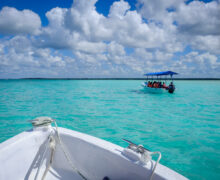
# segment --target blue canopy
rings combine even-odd
[[[173,75],[178,74],[178,73],[170,71],[165,71],[163,72],[158,72],[143,74],[146,76],[157,76],[168,75],[172,76]]]

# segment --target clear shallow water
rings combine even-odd
[[[161,163],[173,169],[191,179],[220,179],[220,81],[175,81],[177,89],[175,94],[152,94],[144,93],[140,85],[142,81],[114,80],[18,80],[0,80],[0,142],[32,127],[26,120],[32,119],[38,116],[50,116],[56,119],[59,126],[65,127],[92,135],[112,142],[124,147],[128,145],[120,139],[126,138],[144,146],[154,151],[161,151],[162,155]]]

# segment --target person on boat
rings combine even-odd
[[[158,88],[162,88],[162,85],[160,81],[158,84]]]
[[[166,82],[163,82],[162,87],[163,88],[167,89],[168,88],[165,83]]]
[[[160,82],[156,82],[156,88],[160,88]]]
[[[173,87],[173,83],[172,81],[169,85],[169,87]]]
[[[167,89],[168,89],[169,93],[173,93],[175,89],[175,87],[173,83],[174,82],[171,82]]]

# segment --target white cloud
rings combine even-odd
[[[124,56],[126,53],[123,46],[113,41],[108,45],[108,51],[109,55],[114,56]]]
[[[134,54],[137,58],[144,60],[142,61],[147,61],[145,60],[149,61],[153,59],[153,54],[150,52],[146,51],[146,49],[142,48],[136,48]]]
[[[16,69],[17,74],[26,73],[26,76],[35,75],[46,75],[66,77],[85,77],[108,76],[112,77],[141,76],[146,71],[173,70],[180,71],[182,75],[186,71],[192,74],[193,71],[198,70],[200,74],[207,74],[208,71],[217,73],[219,69],[220,40],[219,31],[219,2],[215,2],[205,3],[198,1],[187,4],[182,0],[169,0],[165,1],[161,0],[138,0],[138,10],[131,10],[129,3],[123,0],[114,2],[110,7],[109,14],[105,16],[96,11],[95,5],[98,0],[75,0],[70,8],[63,8],[57,7],[52,9],[46,13],[49,23],[47,26],[41,27],[40,19],[38,15],[28,10],[19,11],[13,8],[6,7],[1,10],[0,15],[0,33],[6,33],[16,35],[12,37],[6,36],[0,40],[0,74],[10,74]],[[184,52],[185,47],[191,47],[193,52],[188,51]],[[10,16],[9,20],[7,23],[6,16]]]
[[[187,5],[183,3],[181,5],[176,13],[175,12],[174,18],[177,22],[179,31],[184,33],[188,33],[192,35],[220,35],[220,3],[215,1],[209,3],[205,3],[200,1],[193,1]]]
[[[167,61],[171,59],[173,55],[172,53],[162,52],[157,50],[155,53],[155,59],[159,61]]]
[[[34,75],[38,75],[47,70],[48,74],[52,72],[56,69],[60,70],[65,67],[66,63],[63,59],[64,57],[57,55],[50,50],[50,49],[35,48],[31,43],[30,39],[24,36],[17,36],[9,40],[4,41],[0,41],[4,46],[5,47],[3,51],[0,55],[0,60],[1,58],[0,65],[0,73],[3,74],[7,73],[12,74],[20,75],[27,73],[33,76]]]
[[[145,18],[149,20],[158,21],[163,23],[167,22],[167,17],[169,21],[171,17],[170,14],[172,15],[172,11],[175,11],[180,5],[184,3],[184,0],[177,0],[179,1],[173,0],[165,0],[167,1],[161,0],[138,0],[138,2],[137,6],[139,11],[142,15]],[[170,8],[170,12],[169,10]]]
[[[196,51],[194,51],[185,55],[180,58],[182,60],[176,62],[172,64],[172,68],[176,69],[179,72],[183,74],[185,74],[185,76],[192,77],[219,77],[220,75],[220,70],[219,72],[220,66],[220,62],[217,56],[213,54],[207,52],[205,53],[200,53]]]
[[[65,22],[65,15],[67,11],[67,9],[65,8],[61,8],[57,7],[50,10],[50,11],[46,13],[46,17],[48,18],[49,22],[49,26],[55,28],[59,28],[63,26]]]
[[[143,48],[141,47],[149,48],[162,47],[170,41],[170,33],[165,32],[163,29],[152,23],[150,24],[145,24],[140,14],[137,13],[137,11],[130,11],[129,9],[130,7],[128,3],[122,0],[118,2],[114,2],[110,9],[110,13],[108,17],[105,17],[97,12],[95,9],[95,1],[89,2],[86,3],[86,8],[83,1],[74,1],[73,5],[69,10],[58,8],[53,9],[46,14],[49,20],[49,26],[42,29],[42,39],[47,41],[42,43],[55,48],[68,48],[75,49],[79,48],[80,41],[89,41],[93,42],[102,41],[114,41],[125,46]],[[62,33],[62,37],[58,35]]]
[[[192,39],[191,40],[191,44],[194,49],[195,49],[211,52],[211,53],[220,54],[220,36],[214,36],[209,35],[205,36],[197,36]]]
[[[102,42],[92,42],[84,41],[80,41],[75,48],[76,49],[84,52],[87,53],[95,54],[96,53],[101,53],[105,52],[106,48],[106,44]]]
[[[70,9],[69,8],[65,17],[65,25],[71,32],[75,32],[79,33],[82,37],[92,41],[97,41],[105,39],[108,39],[109,36],[111,36],[111,32],[104,26],[105,20],[106,18],[95,10],[95,5],[96,1],[81,1],[78,0],[74,1],[73,5]]]
[[[40,32],[41,22],[40,18],[37,14],[30,10],[28,10],[18,11],[17,9],[9,7],[4,7],[0,12],[0,33],[5,34],[13,34],[11,35],[18,34],[36,34]]]
[[[50,11],[46,13],[46,17],[48,18],[49,24],[49,25],[43,28],[42,29],[41,33],[38,37],[35,42],[36,46],[49,48],[60,49],[70,49],[74,46],[74,42],[78,39],[79,35],[76,33],[72,33],[67,29],[64,27],[65,21],[65,16],[67,12],[67,9],[63,8],[59,8],[57,7],[50,10]]]
[[[143,17],[148,20],[152,20],[153,23],[158,23],[167,37],[165,40],[166,42],[164,48],[169,51],[172,52],[182,51],[184,46],[188,45],[192,45],[195,49],[206,50],[216,53],[219,53],[220,31],[220,5],[219,1],[214,1],[206,3],[199,1],[193,1],[186,5],[182,0],[178,1],[170,0],[166,1],[160,0],[138,0],[139,10]]]
[[[123,19],[123,18],[126,14],[126,12],[130,9],[130,5],[126,2],[123,0],[121,0],[117,2],[113,2],[115,3],[111,6],[109,15],[108,15],[109,17]]]

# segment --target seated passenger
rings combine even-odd
[[[165,83],[163,81],[162,88],[165,88],[166,90],[167,87]]]
[[[158,88],[162,88],[162,85],[160,81],[158,84]]]

